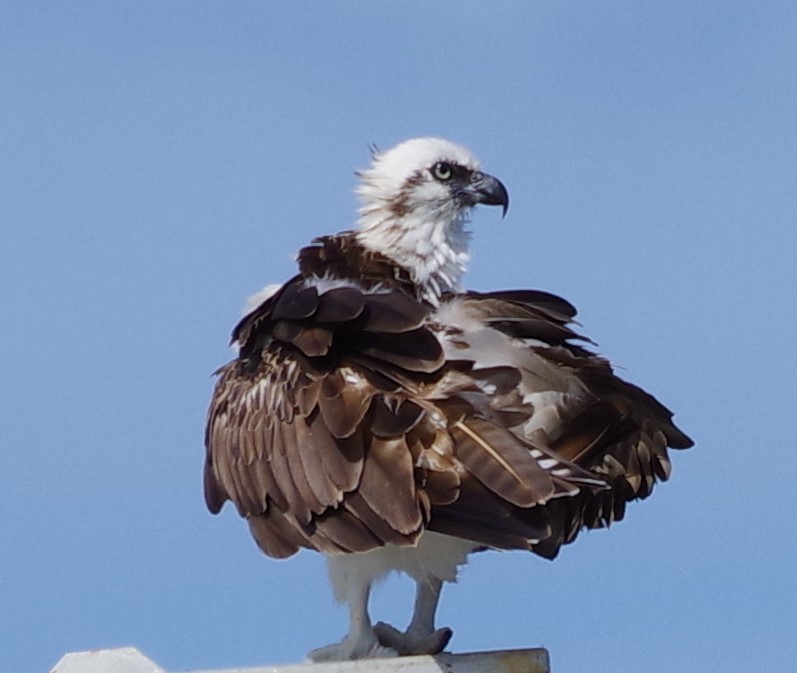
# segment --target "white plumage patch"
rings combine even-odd
[[[419,582],[426,582],[434,577],[451,583],[456,580],[458,567],[466,563],[468,554],[480,545],[473,542],[427,531],[420,538],[416,547],[385,546],[365,553],[327,556],[328,568],[336,599],[340,602],[348,602],[359,587],[365,582],[371,584],[384,578],[391,572],[402,572]]]
[[[443,292],[459,289],[459,281],[470,258],[469,251],[470,234],[465,227],[470,206],[464,206],[454,200],[448,187],[434,178],[431,171],[436,164],[444,162],[474,171],[478,169],[478,160],[465,148],[440,138],[420,138],[405,142],[387,152],[375,154],[372,167],[360,173],[361,183],[357,191],[361,199],[358,239],[365,247],[381,253],[409,270],[414,280],[425,288],[424,295],[434,303]]]
[[[246,302],[242,315],[248,314],[257,307],[275,294],[282,288],[283,284],[269,284],[249,297]]]
[[[479,163],[475,156],[466,148],[441,138],[427,137],[409,140],[385,152],[374,152],[372,167],[359,173],[362,181],[357,191],[362,200],[363,204],[360,214],[365,217],[382,203],[396,199],[409,177],[418,171],[430,168],[436,162],[445,161],[463,166],[478,171]],[[434,192],[424,189],[418,192],[419,197],[429,198]]]

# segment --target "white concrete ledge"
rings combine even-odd
[[[434,656],[419,656],[323,663],[194,671],[185,673],[441,673],[550,673],[548,650],[540,648],[457,654],[442,654]],[[133,647],[72,653],[65,655],[50,673],[168,673]]]
[[[165,673],[165,671],[132,646],[123,648],[98,650],[70,653],[65,655],[56,665],[50,673]]]

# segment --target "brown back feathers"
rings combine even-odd
[[[550,294],[528,291],[451,295],[436,309],[418,299],[406,274],[380,255],[361,250],[352,235],[322,238],[300,253],[300,273],[241,321],[233,335],[241,350],[238,358],[221,368],[209,412],[206,435],[205,497],[214,513],[229,499],[246,519],[259,546],[272,557],[286,557],[305,547],[332,553],[366,551],[385,544],[412,545],[426,528],[499,548],[524,548],[551,557],[584,527],[600,527],[622,518],[626,501],[649,496],[655,482],[669,477],[668,447],[685,448],[692,442],[672,424],[671,413],[646,392],[615,377],[608,362],[582,347],[569,323],[576,312],[570,304]]]

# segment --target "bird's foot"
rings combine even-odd
[[[381,645],[396,651],[400,655],[418,655],[427,654],[432,655],[440,653],[447,645],[453,633],[451,629],[446,627],[431,631],[420,629],[409,628],[406,632],[402,632],[390,625],[380,621],[373,629]]]
[[[373,629],[369,629],[354,636],[350,634],[339,643],[315,649],[309,652],[307,656],[310,661],[315,662],[343,661],[361,659],[395,657],[399,655],[398,651],[381,643]]]

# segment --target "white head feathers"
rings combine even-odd
[[[457,288],[469,258],[468,247],[470,236],[465,227],[470,209],[478,203],[507,206],[508,200],[505,188],[498,180],[479,171],[478,161],[466,148],[439,138],[417,138],[403,143],[385,152],[374,152],[372,167],[359,173],[362,181],[357,190],[362,202],[357,236],[362,245],[383,254],[409,270],[427,298],[435,304],[441,293]]]

